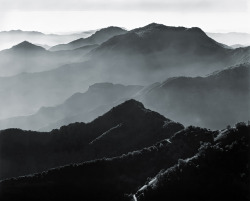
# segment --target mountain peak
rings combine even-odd
[[[127,31],[119,27],[113,26],[108,26],[110,27],[103,28],[97,31],[96,32],[95,34],[100,32],[104,32],[117,31],[127,32]]]
[[[131,99],[124,102],[124,103],[119,106],[133,106],[134,107],[135,106],[140,108],[145,109],[144,105],[140,102],[135,100],[136,99]]]
[[[162,24],[154,23],[155,22],[149,24],[143,27],[146,28],[163,28],[168,27]]]
[[[206,34],[201,28],[197,27],[190,27],[192,28],[187,28],[186,31],[196,34],[206,35]]]
[[[107,39],[111,38],[113,36],[123,34],[127,32],[127,31],[119,27],[111,26],[109,27],[103,28],[97,31],[91,36],[88,38],[95,38],[95,40],[98,40],[101,36],[101,38],[105,37]]]
[[[37,51],[37,50],[40,51],[46,50],[45,49],[39,46],[33,44],[27,41],[24,41],[12,47],[11,49],[19,50],[23,50],[28,51],[26,50]]]
[[[162,24],[153,23],[149,24],[143,27],[134,29],[130,32],[133,32],[139,35],[144,35],[148,33],[151,33],[157,31],[163,31],[170,30],[174,31],[179,30],[179,31],[183,31],[187,28],[181,27],[175,27],[163,25],[163,24]]]
[[[139,115],[140,111],[149,112],[151,112],[151,110],[146,109],[142,103],[133,99],[129,99],[131,100],[128,100],[117,106],[112,109],[111,112],[114,111],[117,113],[122,114],[126,116],[125,114],[134,114]]]

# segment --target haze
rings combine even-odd
[[[169,0],[165,1],[157,0],[148,0],[144,1],[138,0],[117,0],[119,1],[109,0],[105,1],[97,0],[92,1],[86,0],[82,1],[76,0],[39,0],[35,1],[29,0],[0,0],[0,31],[17,29],[26,30],[39,31],[47,33],[51,33],[79,31],[94,29],[98,29],[101,27],[111,26],[110,25],[123,27],[130,29],[151,23],[156,22],[172,26],[176,25],[188,27],[199,27],[208,32],[245,32],[250,33],[250,27],[248,21],[250,18],[249,5],[249,1],[245,0],[204,0],[200,1],[196,0],[183,0],[179,1]]]

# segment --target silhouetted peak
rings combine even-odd
[[[103,28],[97,31],[96,32],[94,35],[97,34],[104,33],[108,32],[106,33],[113,32],[118,32],[116,31],[120,32],[118,31],[124,32],[128,32],[126,30],[119,27],[112,26],[108,26],[110,27]]]
[[[201,28],[197,27],[192,27],[185,30],[188,31],[195,33],[198,33],[205,34],[205,33]]]
[[[149,24],[143,27],[145,29],[164,29],[168,28],[168,26],[161,24],[156,23],[152,23],[150,24]]]
[[[196,34],[196,35],[198,34],[202,35],[206,35],[204,31],[198,27],[187,28],[183,27],[176,27],[163,25],[163,24],[152,23],[150,24],[140,28],[137,28],[131,31],[139,35],[144,35],[145,33],[149,33],[163,31],[185,31]]]
[[[34,51],[39,50],[45,50],[45,49],[39,46],[37,46],[27,41],[24,41],[12,47],[11,49],[20,50],[27,50],[25,51],[30,50]]]
[[[36,31],[25,31],[18,29],[19,30],[14,30],[4,31],[0,32],[0,33],[4,33],[19,34],[39,34],[39,35],[43,34],[44,35],[43,33]]]
[[[152,23],[150,24],[140,28],[137,28],[131,31],[132,32],[133,32],[141,36],[148,33],[152,33],[162,31],[183,31],[187,28],[181,27],[175,27],[163,25],[163,24]]]
[[[139,109],[140,110],[146,110],[143,104],[140,102],[133,99],[129,99],[131,100],[128,100],[121,104],[113,108],[113,110],[117,110],[122,109],[122,110],[124,109],[131,110],[131,109],[135,110]]]

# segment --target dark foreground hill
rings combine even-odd
[[[250,185],[249,156],[249,140],[250,128],[241,123],[236,126],[238,128],[224,130],[223,132],[219,133],[215,139],[215,143],[206,143],[201,146],[198,153],[192,157],[185,160],[179,160],[176,165],[158,174],[154,179],[150,181],[137,192],[135,196],[139,201],[146,200],[249,200],[250,196],[249,183]]]
[[[24,175],[42,171],[47,169],[63,165],[101,158],[118,156],[127,152],[141,149],[166,138],[170,137],[176,132],[184,128],[182,125],[174,122],[157,113],[144,108],[142,104],[134,100],[129,100],[111,110],[102,116],[87,124],[83,123],[77,123],[62,127],[58,130],[54,130],[47,133],[42,133],[31,131],[25,131],[18,129],[11,129],[0,131],[0,179],[11,177]]]
[[[167,168],[177,163],[178,159],[190,157],[197,152],[201,141],[208,142],[213,142],[213,132],[204,129],[196,128],[189,128],[181,131],[168,139],[159,142],[152,146],[114,158],[97,160],[80,164],[75,164],[47,171],[40,174],[3,181],[0,185],[0,194],[1,198],[6,198],[15,199],[16,197],[30,199],[35,199],[39,197],[40,200],[48,199],[53,200],[83,199],[86,200],[124,200],[124,193],[129,193],[134,191],[150,177],[155,175],[163,168]],[[27,188],[31,193],[25,194]]]
[[[249,199],[249,172],[248,168],[249,160],[249,135],[250,127],[243,124],[238,124],[236,128],[232,128],[214,132],[204,129],[193,127],[186,128],[168,139],[159,142],[152,146],[114,158],[92,161],[79,164],[74,164],[54,169],[38,174],[5,180],[0,183],[0,192],[1,200],[70,200],[74,199],[93,200],[206,200],[245,200]]]

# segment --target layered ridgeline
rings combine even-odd
[[[249,108],[249,102],[250,86],[249,82],[250,76],[250,64],[242,64],[237,66],[231,67],[204,77],[177,77],[168,79],[161,83],[156,83],[143,88],[140,86],[125,86],[118,84],[102,83],[91,85],[86,93],[77,93],[72,96],[63,103],[54,107],[46,107],[42,108],[36,113],[30,116],[16,117],[0,121],[0,129],[12,128],[16,128],[47,131],[75,122],[88,122],[93,120],[121,102],[125,99],[133,98],[139,100],[149,108],[158,112],[169,118],[182,123],[186,126],[191,125],[200,126],[212,129],[221,129],[229,125],[233,125],[238,121],[246,121],[250,119]]]
[[[208,130],[195,127],[189,127],[178,132],[168,139],[160,141],[152,146],[145,148],[117,157],[86,162],[78,164],[73,164],[53,169],[37,174],[5,180],[0,183],[0,194],[1,200],[18,200],[22,199],[29,200],[65,200],[72,199],[95,200],[191,200],[249,200],[249,172],[248,168],[249,148],[249,135],[250,127],[240,122],[236,127],[214,132]]]
[[[216,72],[204,77],[196,77],[192,78],[188,77],[177,77],[168,79],[164,82],[152,85],[146,88],[138,95],[136,99],[143,102],[146,107],[159,112],[167,117],[183,123],[185,125],[192,125],[215,129],[221,129],[229,125],[233,125],[239,121],[246,121],[250,119],[250,115],[249,111],[250,107],[249,99],[250,91],[250,65],[248,62],[247,64],[243,64],[229,68]]]
[[[80,38],[76,40],[70,42],[66,44],[61,44],[54,46],[49,49],[51,51],[68,50],[72,50],[83,46],[95,44],[100,44],[113,37],[114,36],[126,33],[127,31],[119,27],[115,27],[111,26],[112,27],[108,27],[95,32],[94,34],[87,38]]]
[[[136,93],[140,91],[143,87],[134,85],[125,86],[120,84],[102,83],[96,83],[98,84],[91,85],[85,93],[77,93],[73,95],[61,104],[57,106],[53,107],[42,107],[39,111],[32,115],[11,118],[4,120],[0,121],[0,129],[13,128],[19,128],[29,130],[36,130],[49,131],[56,128],[60,128],[61,126],[66,125],[77,122],[89,122],[93,120],[124,101],[124,99],[129,99],[133,97]]]
[[[116,27],[109,27],[101,29],[92,35],[86,38],[81,38],[68,44],[71,48],[52,48],[49,50],[59,50],[56,52],[52,52],[47,50],[43,48],[38,45],[33,44],[27,41],[24,41],[16,45],[9,49],[0,52],[0,76],[10,76],[25,72],[40,72],[53,69],[57,67],[75,62],[82,62],[87,59],[87,56],[84,60],[84,55],[97,47],[101,43],[118,34],[126,33],[126,31],[120,28]],[[66,51],[58,51],[60,50],[68,50]]]
[[[105,42],[91,52],[93,60],[94,61],[102,60],[101,66],[104,62],[106,68],[115,71],[124,70],[122,71],[125,75],[130,73],[130,79],[133,78],[145,83],[146,80],[155,81],[165,79],[166,77],[184,75],[194,76],[201,75],[205,73],[210,73],[223,67],[249,61],[250,48],[245,48],[233,50],[226,47],[210,38],[199,28],[171,27],[153,23],[141,28],[135,29],[130,31],[126,34],[116,36]]]
[[[233,64],[244,62],[249,60],[249,48],[241,48],[233,50],[227,48],[208,37],[203,31],[198,28],[168,27],[163,25],[155,24],[150,25],[137,29],[128,32],[111,38],[87,54],[88,61],[66,65],[51,71],[20,75],[8,78],[1,78],[0,81],[0,96],[4,110],[1,113],[0,118],[5,118],[18,115],[25,115],[33,113],[43,106],[51,106],[60,103],[74,93],[86,91],[87,87],[95,83],[106,82],[135,85],[147,85],[164,80],[169,77],[176,76],[189,76],[204,75],[218,69],[222,69]],[[36,90],[33,89],[36,85]]]
[[[85,55],[92,50],[98,46],[96,45],[92,45],[84,46],[75,50],[71,51],[65,51],[51,52],[46,50],[42,47],[33,44],[27,41],[24,41],[19,44],[14,46],[11,48],[0,52],[0,77],[7,76],[11,76],[26,72],[40,72],[53,69],[63,65],[63,64],[67,64],[75,62],[79,62],[84,60],[84,55]]]
[[[50,48],[50,46],[54,46],[54,45],[62,43],[66,43],[76,39],[84,37],[84,38],[88,37],[96,31],[92,30],[77,33],[67,34],[45,34],[40,32],[34,31],[10,30],[12,31],[4,31],[0,32],[0,40],[1,38],[0,50],[6,49],[11,47],[16,44],[20,43],[24,41],[29,41],[34,44],[36,44],[40,46],[46,47],[46,49]]]
[[[102,116],[87,124],[83,123],[77,123],[62,127],[58,130],[54,130],[47,133],[43,133],[31,131],[25,131],[18,129],[11,129],[0,131],[0,179],[34,173],[62,165],[96,159],[104,157],[114,157],[130,151],[141,149],[159,141],[170,137],[176,132],[184,128],[181,124],[172,121],[157,113],[144,108],[142,104],[134,100],[129,100],[111,110]]]

